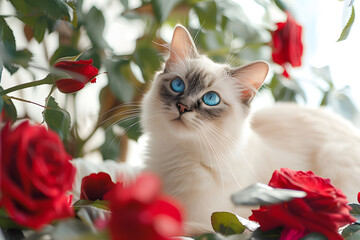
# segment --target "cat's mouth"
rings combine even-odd
[[[178,117],[172,120],[172,122],[175,122],[184,126],[187,127],[187,124],[186,126],[185,122],[181,116],[180,114]]]

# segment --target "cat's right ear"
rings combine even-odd
[[[269,71],[269,64],[264,61],[257,61],[247,65],[231,70],[230,73],[231,76],[236,79],[239,85],[241,101],[246,104],[250,103],[254,97],[257,92],[260,88],[265,80],[267,75]]]
[[[166,69],[170,66],[169,65],[183,62],[186,59],[193,58],[197,58],[198,54],[196,47],[192,38],[189,32],[183,26],[178,24],[175,28],[174,31],[171,43],[169,50],[170,50],[170,55],[166,63],[165,69]]]

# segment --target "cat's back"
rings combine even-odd
[[[358,189],[353,187],[349,182],[359,182],[360,170],[360,134],[359,129],[354,126],[348,121],[329,110],[321,108],[312,108],[304,107],[293,104],[277,104],[272,107],[255,112],[252,117],[251,127],[263,144],[262,152],[263,160],[270,166],[275,169],[279,169],[285,167],[293,169],[306,171],[310,170],[322,177],[331,179],[332,184],[341,189],[347,196],[350,202],[356,200]]]
[[[301,106],[291,103],[278,103],[273,106],[259,110],[253,113],[251,120],[251,125],[252,129],[263,137],[267,138],[286,137],[293,137],[297,139],[302,137],[308,140],[329,140],[329,137],[333,137],[335,141],[340,141],[345,138],[352,138],[360,143],[360,131],[347,120],[327,109],[323,108],[313,108]]]

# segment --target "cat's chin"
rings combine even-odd
[[[182,118],[176,118],[171,120],[170,121],[170,129],[173,135],[178,138],[186,138],[193,137],[194,134],[191,126],[187,121]]]

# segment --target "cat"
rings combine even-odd
[[[244,66],[233,68],[225,64],[219,64],[212,61],[207,57],[199,54],[190,33],[182,25],[176,25],[169,49],[169,56],[162,69],[156,74],[152,83],[142,102],[141,124],[144,132],[148,137],[147,148],[145,157],[146,169],[156,173],[162,178],[165,192],[178,199],[185,206],[187,223],[186,234],[192,235],[211,230],[210,215],[216,211],[232,211],[245,218],[251,214],[249,209],[234,206],[229,199],[232,194],[256,182],[268,183],[274,170],[285,167],[295,170],[310,170],[321,177],[330,178],[333,185],[340,188],[353,202],[360,189],[360,135],[358,130],[342,118],[323,109],[315,109],[289,104],[276,104],[272,107],[252,113],[250,109],[250,103],[257,91],[262,85],[269,71],[269,64],[263,61],[257,61]]]

